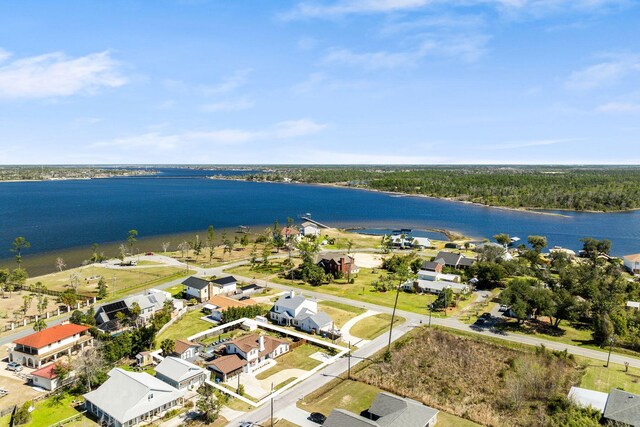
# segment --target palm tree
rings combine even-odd
[[[22,258],[21,254],[22,250],[30,248],[30,244],[25,238],[20,236],[16,238],[12,244],[11,251],[16,253],[16,259],[19,270],[21,267]]]

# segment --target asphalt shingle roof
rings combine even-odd
[[[612,389],[609,394],[605,407],[604,413],[604,417],[611,420],[628,424],[632,426],[640,426],[640,395],[631,393],[617,389]]]
[[[204,372],[204,370],[193,364],[180,358],[172,357],[165,357],[162,361],[155,369],[156,372],[176,382],[179,382],[191,378]]]
[[[227,277],[218,278],[212,281],[212,283],[220,285],[225,285],[233,283],[237,283],[237,280],[232,276],[225,276]]]
[[[181,283],[191,288],[201,290],[207,287],[209,283],[209,281],[202,278],[197,277],[193,276],[190,276]]]

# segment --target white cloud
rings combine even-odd
[[[95,148],[152,149],[167,151],[200,146],[215,145],[238,145],[255,141],[282,140],[308,136],[319,132],[326,128],[327,124],[321,124],[309,119],[296,120],[279,122],[268,128],[259,130],[227,129],[204,131],[192,131],[169,134],[155,131],[147,133],[97,142],[91,145]]]
[[[128,82],[118,71],[118,62],[112,59],[108,51],[101,52],[75,58],[71,58],[62,53],[57,52],[36,56],[17,59],[7,63],[8,56],[6,51],[0,51],[0,58],[4,60],[0,64],[0,98],[40,98],[68,96],[80,93],[91,93],[102,87],[120,87]]]
[[[255,102],[251,100],[242,98],[244,99],[230,100],[225,100],[208,104],[202,106],[202,110],[208,112],[236,111],[245,110],[251,108],[255,105]]]
[[[612,102],[601,105],[597,109],[597,111],[609,113],[633,113],[640,112],[640,104],[634,103]]]
[[[513,149],[530,147],[543,146],[553,145],[578,141],[577,139],[550,139],[546,140],[520,141],[510,142],[502,144],[495,144],[487,145],[480,148],[487,149]]]
[[[441,5],[458,7],[462,6],[471,8],[484,5],[488,5],[508,14],[516,13],[537,16],[553,13],[560,13],[566,11],[573,11],[585,13],[591,13],[632,4],[630,0],[339,0],[329,4],[305,1],[298,3],[292,10],[282,15],[282,19],[289,20],[308,18],[335,18],[348,15],[389,13],[398,12],[409,12],[434,6]]]
[[[208,94],[218,94],[231,92],[243,86],[248,82],[248,78],[251,72],[251,69],[242,69],[237,71],[231,75],[225,78],[219,83],[214,85],[206,86],[202,86],[201,89]]]
[[[587,67],[572,73],[566,83],[566,87],[570,89],[579,90],[591,89],[614,83],[634,72],[640,71],[640,55],[634,54],[625,54],[623,55],[609,55],[607,60]]]
[[[7,59],[11,56],[11,53],[7,51],[2,48],[0,48],[0,62],[2,62]]]

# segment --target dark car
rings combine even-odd
[[[308,419],[313,422],[319,424],[323,424],[326,420],[326,416],[322,414],[317,412],[312,412],[314,413],[311,413]]]
[[[477,325],[483,325],[485,323],[485,319],[481,317],[479,318],[475,321],[476,326]]]
[[[486,320],[490,319],[492,317],[490,313],[486,312],[484,313],[480,316],[480,317]]]
[[[248,300],[249,298],[249,296],[243,296],[239,298],[239,302],[240,301]]]

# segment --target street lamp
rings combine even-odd
[[[615,335],[613,335],[609,338],[610,348],[608,354],[607,362],[605,366],[606,367],[608,368],[609,367],[610,359],[611,354],[613,345],[615,341]]]

